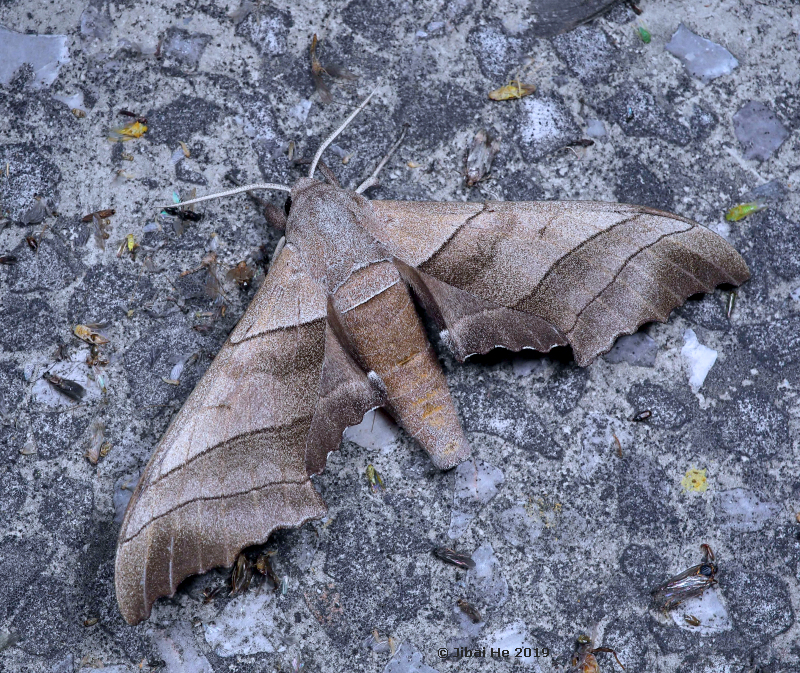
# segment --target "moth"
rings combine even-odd
[[[577,363],[584,366],[611,347],[619,335],[635,332],[644,322],[662,321],[690,295],[713,290],[720,282],[738,286],[750,276],[743,259],[725,240],[689,219],[647,207],[599,202],[498,202],[466,203],[370,201],[361,194],[377,182],[376,172],[354,191],[343,189],[320,160],[322,152],[367,103],[368,97],[318,149],[307,176],[290,187],[270,183],[250,185],[185,203],[262,188],[289,191],[291,202],[286,219],[274,208],[269,218],[286,233],[262,286],[203,377],[157,445],[128,505],[118,540],[115,570],[116,595],[123,618],[132,625],[148,617],[154,600],[174,593],[181,580],[217,566],[232,566],[242,548],[265,542],[272,532],[325,516],[326,509],[310,478],[323,470],[328,453],[339,447],[344,429],[361,421],[368,410],[385,406],[443,470],[454,467],[471,454],[443,373],[426,334],[414,298],[440,327],[440,336],[459,360],[500,347],[514,351],[571,345]],[[313,178],[318,165],[325,181]]]
[[[651,592],[652,597],[655,607],[666,613],[691,597],[699,596],[708,588],[717,583],[715,577],[718,571],[718,567],[714,561],[715,557],[709,545],[703,543],[701,547],[704,557],[702,562],[669,579]]]

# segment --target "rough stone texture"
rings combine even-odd
[[[22,68],[0,92],[0,255],[15,254],[17,265],[0,265],[0,631],[20,640],[0,652],[0,671],[100,671],[123,673],[151,670],[280,671],[362,672],[423,670],[508,671],[509,662],[441,662],[437,648],[517,637],[550,651],[536,662],[543,673],[563,671],[576,635],[591,631],[634,672],[789,671],[800,669],[799,623],[800,512],[800,307],[799,8],[792,2],[727,0],[642,2],[652,43],[641,43],[634,14],[624,2],[587,24],[578,24],[613,4],[608,0],[503,0],[262,2],[234,15],[237,3],[105,2],[42,3],[8,0],[0,4],[0,25],[18,32],[66,34],[70,56],[49,88],[32,88],[32,70]],[[675,211],[720,231],[745,256],[754,278],[739,290],[731,319],[725,313],[727,290],[692,299],[666,323],[647,326],[643,355],[620,351],[579,371],[566,348],[542,356],[493,353],[459,365],[435,342],[476,458],[503,472],[503,481],[454,542],[448,538],[454,506],[455,475],[434,470],[425,454],[403,432],[390,448],[365,449],[346,441],[315,482],[330,507],[327,519],[275,535],[267,546],[284,590],[274,594],[258,580],[242,597],[203,601],[203,590],[224,584],[226,570],[185,581],[174,598],[159,600],[149,622],[129,628],[118,614],[113,589],[114,550],[122,505],[150,452],[250,301],[278,238],[246,195],[202,205],[203,220],[177,227],[157,210],[173,196],[227,189],[229,171],[245,181],[294,182],[307,168],[287,157],[308,158],[353,105],[377,87],[375,99],[324,157],[345,186],[357,184],[371,172],[406,122],[410,131],[370,197],[438,200],[591,199],[628,201]],[[699,561],[703,542],[713,547],[720,567],[717,592],[729,615],[731,629],[703,636],[650,609],[649,589]],[[706,83],[664,49],[681,24],[736,56],[739,67]],[[463,181],[464,155],[480,127],[503,138],[489,179],[468,190]],[[697,394],[692,394],[680,347],[687,327],[720,355]],[[39,395],[44,370],[73,363],[86,377],[86,402]],[[321,105],[310,76],[308,46],[316,31],[321,62],[346,66],[359,80],[328,79],[336,104]],[[763,211],[731,224],[723,214],[772,179],[784,184]],[[84,364],[90,350],[71,335],[75,322],[99,322],[110,341],[93,369]],[[207,270],[184,276],[212,249],[218,256],[226,313],[206,293]],[[444,543],[477,555],[483,574],[468,573],[437,560],[429,550]],[[149,131],[138,140],[112,145],[106,133],[128,122],[120,108],[147,116]],[[486,93],[516,77],[538,86],[524,101],[492,102]],[[94,422],[103,422],[111,450],[95,467],[84,458]],[[104,250],[81,217],[102,208],[115,208]],[[223,275],[241,259],[260,269],[253,288],[241,291]],[[686,491],[680,481],[691,467],[707,470],[707,491]],[[487,621],[473,629],[455,603],[468,597]],[[382,473],[387,491],[373,495],[363,474],[370,462]],[[205,640],[211,623],[238,635],[223,647]],[[56,96],[80,96],[86,116],[78,119]],[[176,386],[165,382],[177,360],[193,355]],[[56,213],[31,221],[35,193]],[[119,249],[129,232],[141,246],[134,257]],[[654,414],[642,424],[628,420],[645,407]],[[594,146],[565,148],[591,132]],[[404,646],[392,661],[387,636]],[[191,156],[173,162],[182,140]],[[23,239],[41,238],[36,253]],[[261,194],[281,207],[281,195]],[[616,667],[603,653],[602,670]]]

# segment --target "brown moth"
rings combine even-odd
[[[546,352],[555,346],[570,345],[580,366],[612,347],[615,339],[650,321],[664,321],[689,295],[713,290],[720,282],[738,286],[750,276],[743,260],[724,239],[686,218],[647,207],[597,202],[504,202],[462,203],[370,201],[360,194],[376,182],[375,174],[354,191],[342,189],[322,163],[325,182],[312,178],[323,150],[365,105],[369,97],[319,149],[308,174],[291,188],[272,184],[243,186],[224,195],[265,187],[291,192],[291,211],[283,222],[271,211],[270,220],[285,228],[285,238],[257,295],[157,446],[129,503],[119,535],[115,571],[116,593],[122,615],[132,625],[148,617],[154,600],[174,593],[181,580],[217,566],[232,566],[242,548],[265,542],[275,529],[299,526],[327,512],[310,479],[323,470],[329,452],[338,449],[345,427],[358,423],[369,409],[385,406],[428,453],[439,469],[450,469],[471,455],[446,381],[414,305],[413,295],[441,327],[441,336],[459,360],[502,346],[515,352],[527,347]]]

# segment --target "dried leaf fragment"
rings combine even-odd
[[[147,126],[139,121],[135,121],[127,125],[110,130],[107,139],[111,142],[123,142],[139,138],[148,130]]]
[[[254,568],[262,575],[267,577],[273,585],[273,589],[277,591],[279,587],[283,584],[278,577],[271,565],[270,559],[277,552],[271,551],[260,555],[255,561]]]
[[[83,217],[81,221],[84,222],[92,222],[96,216],[102,219],[106,219],[114,215],[115,215],[115,209],[104,209],[102,210],[96,211],[88,214]]]
[[[109,343],[108,339],[87,325],[79,324],[74,327],[73,331],[76,337],[92,345],[101,345]]]
[[[93,232],[96,243],[100,249],[105,249],[105,242],[110,236],[110,235],[106,228],[110,226],[110,220],[99,217],[97,214],[94,214],[92,219],[93,223]]]
[[[500,148],[500,144],[499,140],[490,135],[485,129],[481,129],[476,133],[466,159],[466,173],[465,177],[467,186],[471,187],[483,180],[489,174],[492,163]]]
[[[522,83],[518,80],[514,80],[513,82],[490,92],[488,95],[490,99],[497,101],[516,99],[522,98],[536,92],[536,86],[532,84],[526,84]]]
[[[246,590],[249,586],[253,575],[253,564],[244,553],[240,553],[237,558],[230,575],[230,595],[234,595]]]
[[[105,428],[103,423],[99,421],[93,422],[89,446],[84,455],[92,465],[97,465],[101,456],[101,448],[104,442],[104,432]]]

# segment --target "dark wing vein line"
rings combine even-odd
[[[233,442],[242,438],[257,437],[272,432],[276,432],[288,428],[293,428],[309,418],[308,416],[298,416],[290,423],[264,428],[260,428],[232,435],[217,443],[207,447],[203,450],[188,458],[165,473],[160,473],[148,484],[148,488],[154,486],[177,471],[182,469],[197,460],[217,450],[224,449],[228,443]]]
[[[604,234],[611,232],[620,226],[634,221],[639,218],[639,213],[633,216],[619,221],[605,229],[599,230],[594,234],[587,238],[552,262],[547,270],[539,280],[535,289],[548,279],[558,265],[564,260],[579,252],[588,245]],[[594,260],[584,260],[589,262],[595,269],[606,272],[613,276],[608,268],[603,265],[593,263]],[[582,285],[583,289],[589,289]]]
[[[664,239],[677,234],[683,233],[687,230],[682,230],[677,232],[671,232],[664,234],[651,243],[644,246],[626,258],[616,273],[614,273],[611,280],[590,299],[585,306],[578,311],[572,324],[566,331],[571,332],[584,312],[594,303],[596,302],[612,311],[614,307],[610,307],[602,300],[601,295],[613,284],[617,281],[619,276],[624,270],[637,256],[646,251]],[[643,305],[651,309],[655,313],[657,310],[655,306],[634,287],[622,278],[619,282],[631,292],[641,298]],[[678,304],[683,300],[668,287],[664,287],[668,292],[678,299]]]
[[[152,530],[152,523],[164,517],[189,505],[207,501],[224,501],[231,498],[249,494],[253,494],[261,490],[276,486],[291,485],[300,485],[305,484],[311,480],[308,477],[301,480],[284,480],[271,482],[258,486],[240,491],[225,493],[224,495],[210,496],[199,496],[185,501],[157,515],[151,517],[146,524],[135,533],[125,538],[123,542],[128,542],[139,536],[142,532]],[[148,538],[148,553],[149,551],[150,541]]]

